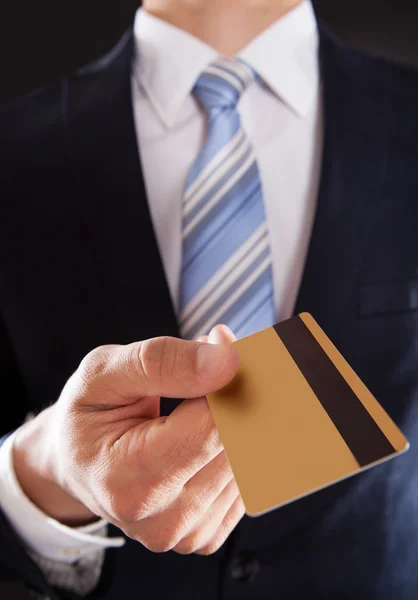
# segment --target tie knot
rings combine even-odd
[[[256,77],[256,74],[249,65],[238,59],[228,58],[220,58],[205,69],[198,79],[194,88],[194,92],[203,105],[207,112],[214,108],[222,109],[227,108],[235,109],[241,94]]]

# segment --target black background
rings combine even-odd
[[[104,53],[113,45],[132,21],[139,0],[0,0],[0,102],[6,102],[18,96],[67,74]],[[378,54],[392,56],[403,62],[418,65],[418,0],[314,0],[318,15],[343,39],[353,46]]]

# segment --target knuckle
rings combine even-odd
[[[145,518],[140,522],[136,521],[133,523],[123,523],[120,527],[125,533],[130,538],[141,543],[148,550],[155,553],[166,553],[176,548],[183,538],[185,534],[181,520],[167,520],[167,515],[160,514]]]
[[[137,518],[142,519],[150,516],[161,510],[165,504],[167,494],[164,486],[158,483],[152,486],[148,486],[140,491],[140,505],[137,511]]]
[[[150,551],[154,553],[164,553],[168,552],[172,549],[171,545],[163,540],[158,541],[154,540],[153,540],[148,543],[147,543],[142,540],[142,544]]]
[[[171,550],[164,544],[163,540],[159,539],[156,534],[150,535],[146,533],[135,531],[131,533],[131,532],[125,530],[125,533],[132,539],[140,543],[148,550],[155,553],[162,553]]]
[[[217,531],[217,532],[207,544],[199,549],[196,553],[207,556],[215,553],[222,547],[230,533],[230,530],[222,528]]]
[[[171,549],[178,545],[179,543],[187,537],[190,531],[191,527],[195,521],[196,514],[191,514],[187,511],[179,511],[176,515],[172,520],[169,527],[165,531],[165,538],[169,544]]]
[[[110,499],[111,511],[114,518],[123,523],[133,523],[143,520],[158,511],[158,502],[155,497],[155,496],[148,492],[141,493],[141,490],[136,490],[136,493],[128,494],[122,490],[118,490],[111,494]]]
[[[209,508],[213,500],[213,494],[211,494],[209,498],[206,493],[194,493],[191,498],[189,498],[187,503],[187,507],[183,514],[184,522],[191,524],[197,522],[202,519]]]
[[[121,523],[130,523],[136,520],[137,512],[136,508],[133,504],[129,499],[126,494],[121,494],[118,490],[108,494],[109,499],[110,511],[114,519]]]
[[[166,485],[161,481],[148,482],[147,485],[135,483],[132,487],[132,493],[126,494],[126,486],[123,487],[116,482],[112,478],[112,482],[108,484],[107,489],[112,489],[113,492],[111,497],[112,501],[111,505],[113,513],[117,519],[123,522],[138,522],[154,516],[163,510],[172,494],[172,486]]]
[[[171,378],[175,369],[176,359],[176,348],[172,343],[172,339],[166,335],[162,337],[154,338],[145,341],[139,347],[139,353],[136,358],[138,366],[146,379],[152,382],[157,380],[163,383]]]
[[[149,549],[153,552],[158,553],[165,553],[170,551],[174,548],[175,544],[171,539],[163,539],[159,540],[153,540],[150,544],[148,548]]]
[[[204,542],[201,532],[199,530],[189,535],[185,538],[181,540],[179,544],[174,548],[177,553],[184,555],[195,553],[199,548],[203,546]]]
[[[142,342],[138,343],[134,343],[130,345],[126,360],[126,366],[128,373],[133,376],[137,376],[138,374],[146,376],[143,366],[143,360],[142,356],[144,351],[143,349],[147,342]]]
[[[180,542],[177,546],[172,549],[178,554],[184,555],[188,555],[194,553],[197,548],[193,544]]]
[[[209,412],[206,416],[206,422],[202,424],[202,428],[200,431],[199,437],[201,438],[201,452],[207,455],[211,455],[219,453],[223,448],[218,430],[213,420],[211,413]]]
[[[202,456],[211,458],[218,454],[223,448],[218,430],[216,426],[211,412],[207,404],[206,399],[202,398],[198,400],[205,403],[204,409],[200,413],[190,429],[178,441],[176,445],[180,451],[193,447],[198,447]],[[185,406],[189,400],[184,401]],[[177,447],[172,449],[176,451]]]
[[[136,522],[133,527],[127,527],[124,531],[130,537],[138,541],[150,551],[156,553],[164,553],[176,549],[182,545],[187,533],[187,527],[185,519],[181,517],[172,517],[168,520],[166,515],[161,514],[157,516],[145,519],[142,524]]]
[[[106,499],[106,508],[108,513],[112,515],[112,519],[124,524],[131,524],[147,517],[150,514],[149,505],[142,500],[145,495],[142,486],[135,482],[124,477],[120,477],[120,469],[110,469],[102,478],[100,485],[102,493],[102,497]],[[129,493],[126,492],[128,487]]]
[[[172,527],[167,531],[165,536],[162,542],[169,550],[173,549],[177,545],[178,545],[184,536],[185,532],[181,524],[179,523]]]
[[[213,554],[219,550],[225,541],[223,537],[217,537],[208,544],[202,548],[199,549],[196,553],[203,556],[208,556]]]
[[[79,366],[78,373],[84,383],[90,383],[103,375],[106,371],[109,362],[110,346],[101,346],[92,350],[84,357]]]
[[[167,552],[174,549],[180,542],[184,536],[184,532],[182,526],[178,522],[165,528],[158,534],[154,534],[147,544],[148,549],[154,552],[161,553]]]

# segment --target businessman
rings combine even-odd
[[[111,600],[137,598],[220,600],[326,599],[415,600],[418,587],[418,462],[415,455],[418,430],[418,76],[414,71],[344,48],[315,18],[310,2],[293,0],[145,0],[132,28],[108,55],[79,72],[2,109],[0,120],[0,372],[2,407],[0,461],[0,597]],[[248,518],[204,397],[232,380],[239,362],[231,342],[302,311],[310,311],[412,443],[404,456],[256,519]],[[273,477],[280,479],[280,456]]]

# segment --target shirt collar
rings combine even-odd
[[[319,62],[318,57],[319,37],[315,15],[310,0],[306,0],[286,14],[255,38],[244,48],[239,52],[237,56],[251,65],[271,90],[300,117],[305,117],[309,112],[314,102],[319,82]]]
[[[137,12],[135,20],[134,29],[136,56],[134,63],[134,72],[149,98],[157,114],[167,127],[173,127],[177,115],[181,107],[192,90],[197,79],[207,65],[216,60],[218,54],[215,50],[205,43],[184,31],[162,20],[157,18],[140,8]]]
[[[152,15],[141,8],[137,11],[134,27],[135,47],[134,76],[138,79],[159,117],[168,128],[172,127],[183,104],[192,90],[197,79],[206,66],[218,58],[219,54],[210,46],[184,31]],[[302,118],[306,115],[313,103],[318,83],[318,33],[313,9],[309,0],[304,0],[301,4],[274,23],[259,35],[236,55],[256,70],[266,85],[292,110]]]

